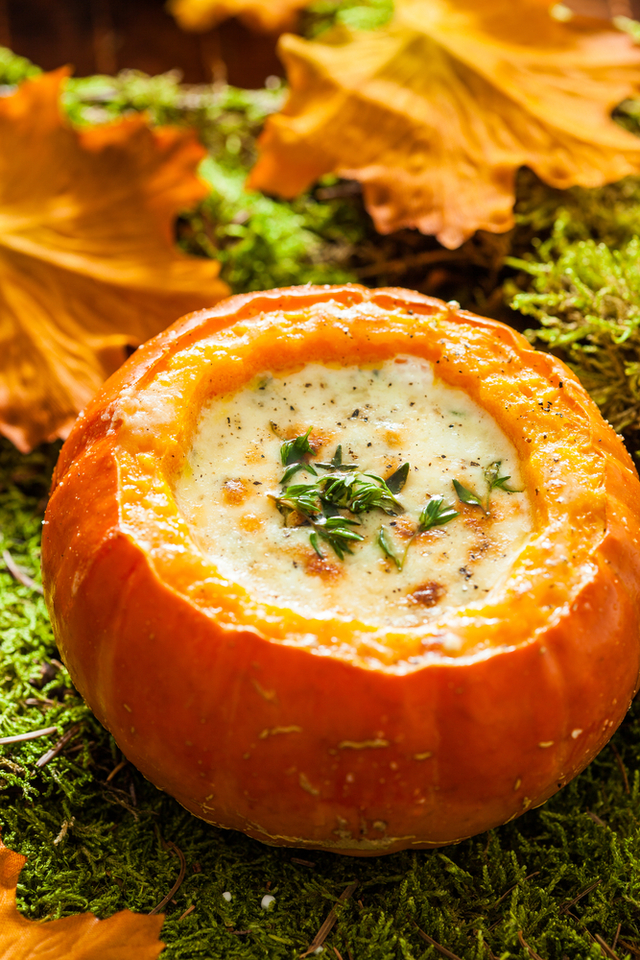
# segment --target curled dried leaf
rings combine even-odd
[[[0,99],[0,430],[24,452],[43,441],[65,436],[77,414],[132,349],[188,311],[211,305],[228,293],[215,261],[186,257],[175,248],[173,227],[176,215],[202,198],[207,192],[195,173],[204,152],[192,132],[169,127],[152,129],[140,115],[116,123],[77,131],[62,118],[59,106],[60,86],[67,71],[57,71],[25,82],[13,95]]]
[[[334,31],[323,43],[285,35],[279,44],[292,90],[283,111],[269,119],[261,141],[262,153],[249,181],[251,187],[291,198],[329,171],[362,182],[366,204],[380,233],[410,226],[434,235],[447,247],[457,247],[478,228],[499,233],[513,226],[515,174],[525,164],[553,187],[598,186],[640,171],[640,141],[609,118],[613,106],[640,90],[640,50],[627,36],[606,22],[577,18],[562,23],[553,19],[543,0],[396,0],[394,17],[385,28],[369,32]]]
[[[99,920],[90,912],[47,922],[29,921],[20,914],[16,906],[16,890],[19,874],[27,858],[12,851],[0,842],[0,960],[34,960],[45,957],[65,958],[65,960],[105,960],[110,957],[119,960],[156,960],[165,945],[158,939],[164,919],[162,915],[151,916],[135,914],[125,909],[105,920]]]
[[[206,31],[229,17],[236,16],[250,28],[264,32],[273,32],[292,28],[295,22],[297,13],[308,4],[308,0],[170,0],[168,8],[183,29],[191,31]]]

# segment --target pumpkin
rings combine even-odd
[[[59,649],[80,693],[126,755],[151,781],[210,824],[240,830],[266,843],[369,855],[449,844],[510,820],[543,802],[584,768],[614,733],[638,688],[640,665],[640,486],[630,456],[570,370],[553,356],[535,351],[521,335],[502,324],[411,291],[347,285],[291,288],[237,296],[180,320],[137,350],[82,413],[60,454],[44,525],[42,552],[45,592]],[[444,607],[431,597],[417,626],[300,608],[285,599],[253,595],[251,575],[235,584],[201,543],[176,494],[207,406],[236,395],[266,372],[278,378],[317,363],[329,372],[374,367],[407,356],[435,372],[435,381],[480,407],[514,447],[531,517],[530,529],[509,557],[508,569],[481,595]],[[482,516],[468,489],[447,490],[456,514]],[[317,557],[339,566],[327,543],[321,542]]]

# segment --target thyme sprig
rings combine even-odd
[[[489,499],[487,495],[486,505],[478,494],[462,485],[457,479],[453,479],[452,483],[459,500],[464,503],[473,506],[478,506],[488,515],[488,511]]]
[[[351,528],[360,525],[357,516],[377,509],[393,517],[405,511],[397,495],[407,483],[411,465],[406,461],[386,479],[373,473],[361,471],[356,463],[343,463],[342,445],[338,445],[330,461],[309,461],[308,457],[316,452],[309,442],[311,427],[305,433],[282,443],[280,449],[281,464],[286,468],[280,482],[283,488],[281,496],[272,498],[288,525],[293,514],[293,524],[311,526],[310,543],[317,555],[324,558],[319,541],[327,543],[342,561],[355,542],[363,541],[365,537]],[[396,552],[393,542],[384,526],[379,527],[376,541],[383,553],[394,562],[398,570],[402,570],[412,543],[419,534],[448,523],[459,516],[459,511],[440,494],[430,498],[420,514],[417,526],[401,555]],[[501,475],[502,460],[495,460],[482,471],[487,490],[484,497],[455,479],[451,480],[456,494],[461,503],[479,507],[488,517],[492,490],[500,489],[509,494],[523,491],[508,485],[510,475]],[[290,479],[300,470],[305,470],[317,479],[311,482],[289,484]],[[324,476],[318,476],[318,469],[326,472]],[[342,511],[352,515],[346,517]]]
[[[338,445],[335,453],[332,459],[328,462],[316,462],[315,466],[324,470],[335,471],[335,470],[348,471],[357,470],[357,464],[344,464],[342,458],[342,445]]]
[[[402,465],[389,479],[393,490],[384,479],[374,474],[361,472],[356,464],[344,464],[342,457],[342,446],[338,445],[330,462],[316,461],[314,466],[305,458],[314,452],[308,440],[312,427],[305,434],[283,442],[280,449],[281,462],[286,469],[280,482],[284,489],[280,497],[274,498],[277,507],[285,517],[294,512],[313,528],[310,538],[311,545],[320,558],[324,556],[320,548],[319,539],[324,540],[341,560],[348,553],[353,542],[362,541],[364,537],[350,528],[359,525],[358,521],[341,515],[340,510],[347,511],[355,516],[378,508],[388,515],[395,516],[405,510],[395,495],[405,484],[410,468],[408,463]],[[315,482],[291,484],[287,482],[302,468],[317,477],[316,466],[326,471],[328,475],[318,478]]]
[[[405,550],[403,556],[399,557],[395,552],[387,537],[385,529],[382,525],[378,533],[377,542],[385,555],[394,561],[398,571],[402,570],[406,557],[408,546]]]
[[[404,508],[391,491],[384,479],[374,474],[357,472],[345,474],[338,473],[322,478],[316,486],[325,488],[320,495],[322,499],[342,509],[346,509],[355,514],[359,514],[377,508],[392,516],[403,512]]]
[[[308,438],[312,430],[311,426],[305,434],[290,440],[284,441],[281,446],[280,453],[282,465],[287,468],[280,481],[281,485],[287,483],[299,470],[304,469],[316,476],[317,472],[314,468],[304,457],[308,454],[314,454],[314,450],[309,443]]]
[[[461,502],[474,506],[479,506],[487,516],[489,515],[490,499],[492,490],[500,489],[509,494],[523,492],[522,490],[507,485],[507,481],[511,479],[510,475],[500,476],[501,460],[496,460],[483,470],[483,476],[487,485],[487,492],[484,500],[476,492],[465,487],[455,478],[452,482],[456,493]]]
[[[459,515],[459,511],[456,511],[453,505],[445,503],[443,496],[436,496],[431,498],[427,504],[421,512],[419,520],[419,532],[424,532],[435,526],[443,525],[449,522]]]
[[[489,493],[494,489],[501,489],[508,493],[516,493],[523,492],[522,488],[514,488],[507,485],[507,481],[511,479],[511,475],[500,476],[500,470],[502,461],[498,460],[490,464],[484,471],[484,476],[489,488]]]
[[[410,538],[401,556],[398,556],[388,538],[384,527],[380,528],[377,538],[377,542],[384,554],[394,561],[398,570],[402,571],[410,547],[419,533],[425,532],[433,527],[443,525],[460,515],[451,504],[446,504],[443,496],[436,496],[431,498],[420,514],[418,525],[417,529]]]

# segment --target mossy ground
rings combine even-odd
[[[640,957],[640,704],[637,700],[612,742],[579,778],[539,809],[506,826],[450,848],[361,860],[266,847],[239,834],[213,829],[195,819],[132,768],[80,700],[58,660],[44,602],[37,592],[0,568],[0,727],[3,737],[55,724],[59,733],[40,740],[0,747],[0,824],[4,843],[29,856],[19,884],[19,905],[28,918],[53,918],[89,909],[102,918],[122,908],[148,913],[171,890],[185,861],[184,879],[167,906],[163,935],[166,960],[292,958],[304,952],[348,883],[358,881],[353,896],[341,907],[323,952],[336,960],[390,960],[455,956],[466,960],[521,957],[578,960],[608,955],[599,938],[621,959]],[[251,93],[227,88],[183,89],[174,75],[155,78],[129,74],[116,78],[98,77],[70,82],[64,103],[74,123],[99,122],[132,109],[146,109],[155,121],[195,124],[211,153],[202,170],[212,189],[209,198],[180,224],[181,243],[193,253],[220,258],[224,276],[237,291],[291,283],[360,280],[373,284],[403,283],[525,327],[524,313],[540,323],[530,336],[568,359],[619,425],[633,431],[638,424],[640,180],[631,180],[596,191],[552,191],[525,171],[519,180],[518,225],[508,236],[477,235],[453,259],[432,240],[408,231],[384,239],[375,236],[355,186],[329,180],[292,204],[244,191],[243,178],[254,157],[254,139],[265,115],[283,99],[279,88]],[[23,457],[6,442],[0,443],[0,550],[38,581],[40,528],[56,446]],[[0,51],[0,83],[14,84],[32,71],[31,65]],[[36,762],[62,733],[78,728],[59,755],[41,768]],[[626,104],[620,120],[636,130],[638,105]],[[316,4],[318,18],[331,15],[331,2]],[[505,304],[505,290],[521,311],[513,314]],[[276,897],[268,911],[260,906],[266,892]]]

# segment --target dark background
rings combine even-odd
[[[152,75],[178,68],[186,83],[209,83],[212,79],[227,80],[234,85],[257,88],[262,87],[267,76],[284,74],[275,52],[277,36],[252,33],[234,18],[205,34],[187,33],[181,30],[172,16],[165,11],[164,0],[0,0],[0,46],[6,46],[47,70],[71,63],[76,75],[113,74],[124,68],[135,68]]]
[[[204,34],[184,33],[164,8],[164,0],[0,0],[0,45],[7,46],[45,69],[51,69],[70,63],[78,76],[98,73],[113,74],[124,68],[135,68],[152,75],[178,68],[186,83],[207,83],[215,79],[246,87],[262,87],[267,76],[284,73],[275,53],[276,35],[253,34],[234,18]],[[564,0],[577,11],[592,16],[634,15],[640,20],[640,0]]]

